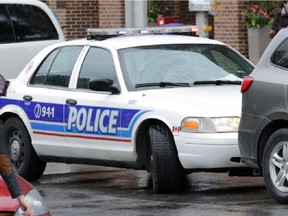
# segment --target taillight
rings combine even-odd
[[[246,77],[242,82],[241,88],[241,92],[242,94],[249,90],[249,89],[252,85],[254,79],[252,78],[254,77]]]

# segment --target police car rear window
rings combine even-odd
[[[81,46],[69,46],[67,47],[59,48],[50,53],[48,57],[46,57],[34,74],[30,82],[30,85],[46,85],[64,87],[68,87],[71,75],[75,64],[83,47]]]

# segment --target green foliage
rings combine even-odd
[[[172,12],[172,8],[170,4],[162,0],[148,0],[148,11],[147,16],[148,22],[156,22],[158,17],[160,16],[165,17],[171,16]]]
[[[275,10],[278,6],[272,1],[256,1],[255,0],[254,5],[250,6],[247,10],[242,11],[241,15],[242,15],[243,20],[247,27],[258,28],[260,28],[266,25],[272,25],[274,21],[274,16]]]

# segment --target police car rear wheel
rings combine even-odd
[[[165,125],[157,125],[149,127],[149,133],[152,153],[151,158],[151,170],[154,193],[158,193],[179,192],[183,189],[182,185],[183,174],[181,165],[178,158],[177,151],[172,135],[169,130]]]
[[[287,204],[288,202],[288,129],[280,129],[271,135],[267,142],[264,152],[263,161],[263,175],[268,189],[272,194],[275,200],[280,203]]]
[[[7,119],[3,126],[3,131],[4,135],[5,143],[8,143],[8,148],[12,163],[17,173],[23,177],[28,180],[34,180],[41,177],[46,167],[46,162],[41,161],[37,155],[33,147],[32,146],[30,137],[28,132],[25,127],[24,123],[17,117],[13,117],[8,119]]]

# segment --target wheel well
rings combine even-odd
[[[2,127],[4,123],[5,123],[7,119],[14,117],[18,118],[19,119],[23,122],[23,121],[17,114],[13,113],[7,113],[9,112],[2,114],[0,117],[0,123],[1,127]],[[30,135],[28,131],[29,137]]]
[[[1,115],[0,118],[0,123],[2,124],[9,118],[14,117],[18,117],[16,118],[22,119],[20,118],[19,117],[19,116],[14,113],[5,113]]]
[[[288,121],[284,120],[275,120],[265,127],[260,136],[258,144],[257,153],[258,163],[262,168],[263,155],[265,147],[270,136],[276,131],[282,128],[288,128]]]
[[[143,122],[142,122],[137,131],[136,140],[136,153],[138,157],[138,161],[137,162],[139,166],[143,169],[147,169],[149,172],[151,149],[151,145],[149,135],[149,127],[152,125],[157,125],[162,124],[168,127],[169,128],[165,123],[159,120],[155,119],[150,119]]]

